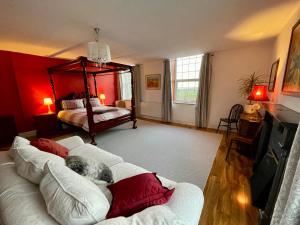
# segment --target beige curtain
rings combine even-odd
[[[283,180],[274,210],[271,222],[271,225],[300,225],[300,123],[298,129],[295,136],[285,171]]]
[[[198,91],[195,109],[195,123],[196,127],[200,128],[204,128],[207,127],[208,115],[209,94],[210,85],[211,73],[212,72],[211,65],[211,57],[209,53],[203,55],[201,64]]]
[[[140,66],[139,64],[134,67],[134,75],[135,79],[134,80],[135,96],[136,113],[137,117],[139,117],[141,112],[141,105],[140,107],[141,101],[141,64]]]
[[[165,60],[164,61],[164,67],[163,82],[163,86],[162,93],[163,91],[162,98],[162,120],[165,122],[170,122],[172,118],[172,100],[171,81],[171,68],[170,61],[171,60],[167,59]]]

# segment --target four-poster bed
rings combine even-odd
[[[100,65],[94,62],[89,61],[86,57],[79,57],[78,59],[59,65],[52,67],[48,68],[49,77],[54,97],[55,99],[56,111],[57,115],[61,109],[61,101],[79,97],[81,98],[85,98],[85,107],[87,119],[87,124],[86,128],[80,127],[88,132],[93,144],[96,145],[95,139],[96,133],[119,125],[125,123],[129,121],[133,121],[133,129],[137,128],[136,127],[136,115],[134,93],[135,92],[133,67],[128,65],[116,63],[111,62]],[[98,97],[97,88],[97,81],[96,77],[109,73],[113,73],[121,71],[127,71],[129,70],[131,74],[132,100],[131,98],[131,110],[126,113],[121,111],[117,116],[108,116],[109,119],[105,120],[101,119],[103,116],[99,119],[99,113],[97,118],[97,112],[93,108],[90,101],[90,97]],[[54,82],[53,75],[58,74],[65,74],[67,73],[73,75],[82,74],[83,78],[84,88],[84,94],[73,94],[63,97],[58,98],[56,91]],[[95,90],[95,96],[91,96],[89,80],[88,81],[89,76],[92,76]],[[76,126],[65,121],[61,121],[70,125]]]

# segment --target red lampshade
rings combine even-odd
[[[255,85],[252,90],[250,94],[247,99],[247,100],[260,101],[269,101],[269,99],[267,93],[267,86],[265,85]]]

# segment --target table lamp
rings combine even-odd
[[[50,105],[54,104],[53,103],[51,98],[44,98],[44,105],[47,105],[48,107],[48,112],[49,114],[52,113],[50,106]]]
[[[245,112],[248,113],[253,113],[257,112],[260,108],[260,106],[258,103],[260,101],[269,101],[269,99],[267,93],[267,86],[265,85],[255,85],[252,90],[250,94],[247,99],[248,100],[250,100],[250,105],[247,105],[245,108]],[[251,101],[256,101],[257,103],[255,104],[251,104]]]
[[[105,94],[100,94],[100,99],[102,104],[105,105],[105,101],[106,97]]]

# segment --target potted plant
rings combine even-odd
[[[240,95],[244,98],[247,98],[250,94],[252,90],[255,85],[260,85],[264,83],[266,83],[267,82],[263,79],[264,75],[257,75],[255,72],[246,77],[238,80],[239,84],[239,91]],[[251,99],[248,104],[245,105],[244,110],[247,113],[252,113],[256,112],[257,108],[257,105],[255,104],[252,105]]]

